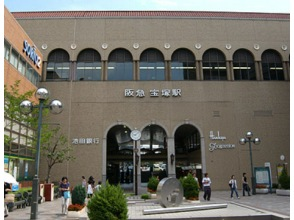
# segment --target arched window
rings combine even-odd
[[[113,51],[112,51],[110,55],[109,54],[108,67],[107,76],[107,80],[118,80],[122,81],[127,80],[133,80],[133,61],[132,56],[130,52],[124,49],[117,49]]]
[[[159,81],[161,80],[165,80],[165,69],[164,58],[162,54],[159,50],[155,49],[147,49],[141,54],[140,61],[140,80],[144,81],[145,80],[155,80]]]
[[[237,80],[256,80],[256,76],[254,59],[251,53],[248,51],[244,49],[240,49],[235,52],[233,56],[233,63],[234,79]]]
[[[65,50],[61,49],[56,49],[51,52],[48,57],[47,71],[46,78],[48,80],[67,80],[69,79],[70,65],[69,59],[69,55]]]
[[[262,55],[262,63],[263,79],[266,80],[284,80],[283,66],[282,63],[280,55],[274,50],[266,50]]]
[[[227,73],[226,66],[226,62],[224,54],[220,51],[216,49],[209,49],[204,53],[202,61],[202,64],[204,80],[227,80]]]
[[[100,54],[96,51],[92,49],[85,49],[79,53],[77,60],[76,75],[75,80],[78,80],[83,81],[81,80],[90,81],[96,81],[101,80],[101,58]]]
[[[171,65],[171,80],[196,80],[196,72],[195,61],[195,57],[193,53],[186,49],[178,49],[172,54]]]

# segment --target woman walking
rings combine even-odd
[[[240,198],[237,191],[237,182],[234,175],[231,176],[231,181],[230,179],[229,183],[231,190],[231,198],[233,198],[233,194],[234,192],[236,193],[236,197],[239,199]]]
[[[62,214],[67,214],[68,210],[69,203],[70,197],[70,185],[68,181],[67,177],[62,177],[62,182],[60,184],[60,188],[59,188],[61,192],[62,206]]]

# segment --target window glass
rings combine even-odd
[[[248,51],[244,49],[240,49],[235,52],[233,56],[233,63],[234,79],[237,80],[256,80],[255,64],[254,61],[252,54]]]
[[[17,51],[13,49],[12,48],[12,52],[10,58],[10,62],[16,69],[17,67],[18,61],[18,57],[19,55]]]
[[[172,56],[171,67],[171,80],[196,80],[196,73],[195,58],[193,54],[188,50],[184,49],[180,49],[176,51],[175,51]]]
[[[207,51],[206,51],[203,56],[202,63],[203,72],[204,80],[227,80],[227,74],[225,57],[222,52],[216,49],[211,49]]]
[[[67,52],[61,49],[58,49],[51,52],[48,58],[47,68],[47,72],[46,79],[49,80],[68,80],[69,78],[70,67],[69,56]]]
[[[164,58],[161,52],[155,49],[147,49],[141,54],[140,61],[140,80],[144,81],[145,80],[155,80],[159,81],[161,80],[165,80],[165,69]]]
[[[130,52],[124,49],[117,49],[113,51],[112,51],[110,55],[109,54],[107,73],[107,80],[118,80],[122,81],[129,80],[133,80],[133,61],[132,56]]]
[[[280,55],[275,51],[273,50],[266,50],[262,55],[262,63],[263,79],[266,80],[284,80],[284,78],[283,67]]]
[[[4,41],[4,58],[7,60],[9,60],[10,50],[11,45],[6,41]]]
[[[25,75],[26,67],[26,61],[25,60],[21,55],[18,66],[18,70],[21,74],[22,72],[22,75]]]
[[[83,81],[81,80],[90,81],[94,81],[101,80],[101,58],[98,52],[92,49],[84,49],[79,55],[77,61],[76,75],[75,80],[78,80]]]

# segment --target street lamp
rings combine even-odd
[[[38,108],[39,112],[38,113],[38,117],[37,138],[36,152],[35,161],[35,175],[33,180],[32,193],[32,199],[31,210],[30,219],[37,219],[38,208],[39,186],[39,172],[40,150],[41,133],[42,119],[42,110],[45,108],[49,108],[50,112],[54,114],[58,114],[62,112],[63,108],[62,103],[58,100],[52,100],[49,105],[44,105],[45,100],[47,100],[49,96],[49,93],[47,89],[43,88],[38,88],[35,94],[36,97],[39,101],[39,105],[37,105],[33,106],[32,102],[28,101],[30,100],[25,100],[20,103],[20,109],[22,113],[27,114],[31,113],[33,109],[34,108]]]
[[[249,131],[246,135],[246,138],[241,138],[239,141],[239,142],[241,145],[245,145],[248,141],[249,145],[250,154],[251,170],[251,176],[252,190],[252,194],[254,195],[256,194],[256,190],[255,185],[256,187],[256,182],[253,167],[252,156],[252,152],[251,143],[258,145],[260,144],[260,139],[258,138],[254,138],[253,140],[253,133]]]

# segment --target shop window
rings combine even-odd
[[[132,56],[130,52],[124,49],[117,49],[113,51],[112,51],[109,57],[108,61],[107,80],[118,80],[122,81],[129,80],[133,80],[133,61]]]
[[[272,50],[266,50],[262,55],[262,65],[263,79],[266,80],[284,80],[283,66],[282,63],[280,55],[276,51]]]
[[[77,60],[76,75],[75,80],[80,81],[97,81],[101,80],[101,58],[100,54],[96,51],[92,49],[84,49],[78,56]]]
[[[141,54],[140,61],[140,80],[143,81],[152,80],[156,81],[165,80],[165,69],[164,58],[161,52],[156,49],[147,49]]]
[[[171,61],[171,80],[196,80],[196,74],[195,57],[192,52],[186,49],[178,49],[173,53]]]
[[[51,81],[68,80],[69,78],[70,66],[69,57],[68,53],[64,50],[60,49],[56,49],[49,54],[47,67],[47,71],[46,80]]]
[[[233,56],[233,63],[234,79],[237,80],[256,80],[255,64],[254,61],[252,54],[248,51],[244,49],[240,49],[235,52]]]
[[[202,64],[204,80],[227,80],[227,75],[226,62],[224,54],[220,51],[216,49],[208,49],[204,54],[202,60]]]

